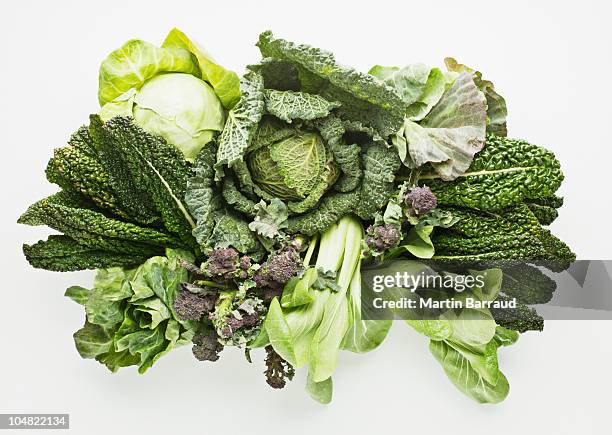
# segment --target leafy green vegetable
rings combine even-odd
[[[278,199],[274,198],[268,206],[264,201],[263,201],[256,205],[257,211],[254,221],[249,224],[249,229],[254,232],[270,239],[281,236],[280,231],[287,226],[286,222],[288,217],[287,209],[284,203]]]
[[[486,117],[486,99],[476,86],[470,74],[460,74],[454,82],[428,114],[418,123],[412,121],[409,117],[405,119],[403,127],[393,138],[393,143],[397,147],[400,157],[406,166],[413,168],[420,167],[426,163],[430,163],[438,175],[445,181],[452,180],[464,173],[470,165],[476,153],[483,148],[485,141]]]
[[[491,313],[485,309],[472,309],[464,308],[459,311],[449,310],[443,313],[439,319],[427,320],[408,320],[407,323],[430,338],[430,351],[442,366],[446,374],[456,387],[469,397],[481,403],[498,403],[507,396],[509,389],[508,381],[498,367],[497,348],[501,345],[508,345],[516,341],[516,335],[504,329],[499,329]],[[461,293],[464,298],[469,296],[484,300],[495,300],[501,286],[502,275],[500,270],[490,270],[482,272],[471,272],[475,274],[484,274],[485,288],[478,288],[476,292]]]
[[[221,67],[201,48],[178,29],[172,29],[161,48],[140,40],[131,40],[110,54],[101,64],[99,78],[99,100],[101,107],[100,116],[106,121],[116,116],[133,116],[137,124],[150,133],[159,135],[181,150],[187,160],[193,161],[198,152],[224,128],[224,106],[231,109],[240,96],[239,81],[236,74]]]
[[[224,112],[221,103],[210,86],[201,80],[191,75],[185,74],[163,74],[155,77],[146,82],[134,98],[134,105],[131,113],[125,113],[133,116],[136,123],[148,132],[162,137],[179,149],[187,160],[192,161],[201,149],[223,130],[224,120]]]
[[[263,77],[258,72],[250,71],[243,76],[240,87],[242,95],[240,100],[236,105],[229,113],[225,126],[219,140],[219,145],[217,156],[216,168],[220,168],[224,165],[232,166],[236,162],[240,160],[252,141],[254,132],[263,114],[264,108]]]
[[[182,32],[179,29],[175,28],[168,33],[161,47],[175,49],[186,49],[196,57],[202,79],[210,84],[226,109],[230,109],[237,103],[240,97],[240,81],[237,74],[222,67],[196,42],[191,40]]]
[[[190,341],[195,332],[196,323],[179,321],[173,310],[174,301],[177,295],[179,283],[187,279],[187,271],[180,266],[181,258],[193,262],[193,257],[182,251],[168,250],[165,257],[152,257],[135,269],[110,268],[98,270],[92,290],[70,287],[65,294],[84,306],[86,313],[85,326],[74,334],[75,344],[80,355],[84,358],[94,358],[114,372],[121,367],[136,365],[140,373],[144,373],[150,367],[162,356],[174,348]]]
[[[261,34],[257,44],[263,56],[289,62],[297,70],[303,91],[320,95],[330,101],[338,101],[343,105],[338,109],[341,117],[362,122],[376,129],[382,137],[386,137],[396,132],[400,126],[404,110],[404,104],[392,89],[379,83],[371,76],[337,64],[333,55],[325,51],[304,45],[298,45],[282,39],[275,39],[270,31]]]
[[[341,348],[358,353],[363,353],[371,351],[380,345],[386,337],[392,325],[392,320],[363,320],[361,313],[361,286],[360,263],[358,263],[348,289],[349,309],[349,322],[350,326],[345,335],[342,341]]]
[[[127,118],[116,117],[104,125],[98,116],[92,115],[90,127],[82,127],[71,137],[68,147],[58,149],[46,168],[48,179],[64,187],[63,191],[35,203],[19,218],[19,223],[30,225],[46,225],[63,233],[66,237],[52,237],[48,241],[24,246],[25,257],[35,266],[59,271],[137,264],[152,256],[163,254],[165,248],[191,247],[196,245],[191,233],[193,221],[183,202],[190,169],[179,151],[159,138],[146,133]]]
[[[189,165],[184,161],[180,152],[160,138],[146,133],[127,118],[117,117],[103,124],[98,116],[92,115],[90,129],[99,158],[108,171],[110,182],[114,190],[122,193],[121,197],[127,199],[132,194],[132,200],[123,207],[132,210],[144,204],[152,204],[156,211],[160,214],[165,227],[170,232],[176,234],[188,245],[193,245],[192,229],[195,228],[195,223],[188,211],[184,199],[186,192],[187,180],[191,173]]]
[[[368,72],[383,81],[396,90],[404,102],[407,106],[406,114],[406,118],[412,121],[419,121],[424,118],[439,101],[444,93],[446,84],[446,80],[441,70],[437,68],[432,68],[422,64],[413,64],[402,68],[375,66]]]
[[[500,136],[507,136],[507,131],[506,118],[508,114],[505,99],[495,91],[493,83],[483,79],[481,73],[470,68],[465,65],[458,63],[455,59],[448,57],[445,61],[446,66],[450,72],[459,73],[467,72],[472,74],[476,85],[485,95],[487,103],[487,133],[491,133]]]
[[[419,179],[430,187],[442,205],[453,205],[491,211],[520,203],[527,199],[545,198],[553,195],[560,185],[563,179],[559,163],[552,152],[524,141],[488,135],[485,148],[476,157],[468,170],[453,182],[444,182],[438,174],[426,173],[421,175]]]
[[[321,96],[300,92],[269,90],[265,91],[265,106],[268,113],[290,124],[294,119],[311,120],[328,116],[334,108],[340,107],[340,103],[329,101]]]
[[[34,267],[54,271],[62,272],[88,269],[105,268],[118,266],[139,264],[155,252],[144,254],[128,254],[81,245],[71,238],[63,235],[52,235],[46,240],[42,240],[32,245],[23,244],[23,252],[28,262]]]

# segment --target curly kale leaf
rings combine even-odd
[[[340,103],[328,100],[317,95],[300,92],[271,90],[267,89],[265,92],[265,104],[266,112],[288,123],[292,123],[293,119],[311,120],[328,116],[333,109],[340,107]]]
[[[360,162],[361,147],[357,144],[347,145],[343,139],[346,129],[342,121],[333,115],[313,123],[314,127],[318,129],[334,157],[334,161],[338,166],[341,172],[341,176],[335,184],[334,189],[340,192],[348,192],[356,188],[359,184],[363,175]]]
[[[331,101],[339,101],[342,105],[338,110],[341,117],[351,120],[359,120],[374,128],[382,137],[386,137],[396,132],[400,127],[404,118],[405,105],[396,93],[389,87],[368,74],[364,74],[350,68],[339,65],[331,53],[305,45],[300,45],[281,39],[275,39],[270,31],[261,34],[257,44],[263,56],[288,62],[294,66],[298,71],[303,91],[320,95]]]
[[[255,235],[249,228],[248,222],[232,212],[226,211],[215,213],[215,225],[209,238],[205,243],[205,247],[214,249],[221,248],[233,247],[241,253],[245,254],[249,254],[254,258],[259,258],[263,252],[263,248]]]
[[[159,137],[148,134],[126,117],[116,117],[104,124],[96,114],[91,116],[90,132],[101,162],[108,171],[111,184],[115,192],[121,192],[122,208],[132,211],[139,208],[152,207],[157,215],[161,215],[163,224],[168,231],[179,236],[185,244],[193,246],[195,242],[191,234],[195,224],[184,203],[187,181],[191,173],[190,167],[179,150]]]
[[[477,154],[469,169],[455,180],[451,182],[444,182],[438,175],[430,173],[422,174],[419,179],[420,183],[426,183],[436,195],[439,205],[452,205],[490,211],[498,210],[528,200],[552,196],[559,187],[564,177],[559,164],[552,152],[524,141],[491,135],[488,135],[485,148]]]
[[[219,140],[219,147],[217,153],[217,159],[216,168],[220,168],[224,165],[231,166],[236,161],[241,160],[252,140],[258,124],[264,112],[263,78],[260,73],[254,71],[250,71],[245,74],[241,80],[241,91],[242,95],[240,100],[229,113],[224,129]]]
[[[133,265],[141,263],[151,256],[163,253],[163,248],[151,248],[150,252],[142,253],[142,255],[121,253],[82,245],[70,237],[62,235],[52,235],[46,240],[42,240],[32,245],[23,244],[23,251],[27,260],[33,267],[53,271],[61,272],[103,268],[127,265]]]
[[[206,146],[199,154],[196,158],[193,168],[193,176],[188,180],[185,197],[185,201],[192,215],[197,221],[196,227],[193,230],[193,235],[199,244],[203,245],[210,236],[214,227],[214,213],[221,208],[221,203],[217,193],[214,178],[215,174],[214,167],[216,156],[216,148],[213,146]]]
[[[395,185],[394,181],[395,175],[401,164],[396,152],[390,148],[378,145],[373,145],[368,148],[363,156],[364,174],[360,192],[360,199],[355,211],[362,219],[372,219],[377,212],[386,204],[394,192]]]

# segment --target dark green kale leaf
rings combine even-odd
[[[140,264],[151,256],[160,254],[164,250],[152,248],[150,252],[140,254],[126,254],[82,245],[70,237],[62,235],[52,235],[46,240],[42,240],[32,245],[24,244],[23,251],[27,260],[33,267],[60,272],[114,267],[119,266]]]
[[[420,182],[428,185],[435,194],[440,205],[452,205],[490,211],[499,210],[506,207],[519,204],[524,201],[552,196],[559,187],[563,179],[559,163],[552,152],[522,140],[510,139],[489,134],[484,149],[477,154],[468,170],[453,181],[449,182],[442,181],[437,174],[425,173],[419,177]]]
[[[108,171],[110,182],[116,192],[122,192],[121,198],[125,202],[123,208],[133,211],[137,209],[150,207],[161,216],[164,227],[170,232],[177,235],[187,246],[197,246],[191,232],[197,226],[191,216],[184,201],[187,185],[187,181],[191,174],[191,168],[179,150],[159,137],[146,133],[128,118],[116,117],[104,124],[97,115],[91,115],[90,132],[102,163]]]
[[[405,110],[405,105],[398,95],[389,87],[368,74],[364,74],[350,68],[339,65],[331,53],[305,45],[300,45],[281,39],[274,38],[271,32],[267,31],[261,34],[257,45],[265,58],[272,58],[290,63],[297,69],[303,91],[320,95],[331,101],[338,101],[343,105],[337,110],[343,119],[360,121],[374,128],[382,137],[386,137],[398,131],[402,124]]]

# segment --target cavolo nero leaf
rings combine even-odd
[[[101,161],[108,170],[110,180],[115,191],[123,192],[122,199],[133,195],[134,201],[128,208],[141,207],[149,202],[161,216],[164,226],[170,232],[179,236],[184,243],[193,246],[195,242],[191,234],[196,225],[188,210],[184,200],[186,192],[187,181],[191,173],[190,167],[179,150],[159,137],[148,134],[126,117],[116,117],[105,123],[96,115],[91,115],[90,130]]]
[[[337,110],[344,118],[361,121],[377,130],[381,136],[386,137],[396,132],[401,125],[403,119],[405,107],[402,101],[392,89],[368,74],[364,74],[350,68],[339,65],[331,53],[305,45],[300,45],[281,39],[274,38],[271,32],[267,31],[261,34],[257,45],[264,57],[288,62],[296,68],[298,72],[303,91],[317,94],[331,101],[338,101],[343,105]]]
[[[119,200],[110,183],[109,176],[105,168],[97,159],[92,140],[86,127],[82,127],[74,134],[68,142],[68,146],[55,149],[53,158],[49,160],[46,171],[47,180],[58,185],[64,189],[77,191],[86,197],[99,207],[109,210],[121,217],[147,224],[154,221],[158,216],[130,215],[121,209]]]
[[[164,246],[175,247],[180,246],[181,242],[167,234],[151,228],[142,227],[131,223],[109,218],[99,212],[75,206],[66,199],[63,191],[48,198],[43,199],[30,206],[26,212],[19,218],[18,223],[30,225],[46,225],[72,238],[82,245],[126,254],[141,255],[153,254]]]
[[[425,173],[419,177],[419,182],[427,184],[435,194],[440,205],[453,205],[489,211],[499,210],[505,207],[518,204],[528,199],[551,197],[559,187],[564,177],[559,163],[552,152],[522,140],[511,139],[487,134],[486,146],[475,158],[468,170],[452,182],[446,182],[439,174]]]
[[[42,240],[32,245],[24,244],[23,251],[26,259],[33,267],[48,270],[61,272],[112,267],[117,266],[139,264],[152,254],[126,254],[82,245],[70,237],[62,235],[52,235],[46,240]]]

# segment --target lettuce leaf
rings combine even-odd
[[[75,345],[82,358],[94,358],[114,372],[121,367],[136,365],[142,374],[161,357],[175,347],[188,343],[196,332],[197,323],[180,321],[172,309],[179,289],[179,284],[187,279],[187,271],[179,265],[181,258],[193,262],[193,257],[185,251],[167,250],[166,256],[153,257],[134,269],[112,268],[98,270],[92,290],[71,287],[66,291],[66,295],[84,306],[86,315],[85,325],[74,334]]]

